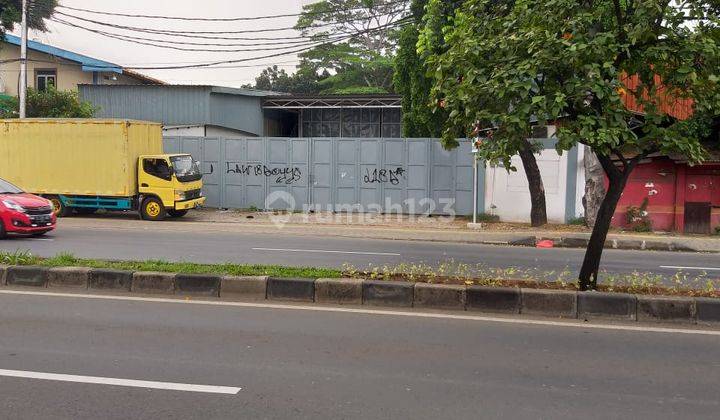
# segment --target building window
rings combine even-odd
[[[39,91],[46,91],[50,87],[57,87],[57,73],[55,69],[50,69],[48,70],[36,70],[36,89]]]
[[[401,110],[397,108],[373,108],[354,108],[306,109],[302,110],[302,137],[337,137],[376,138],[380,137],[397,138],[401,137]]]

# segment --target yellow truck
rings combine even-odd
[[[166,216],[182,217],[191,209],[201,206],[205,200],[201,192],[203,178],[198,165],[189,154],[163,154],[161,124],[143,121],[99,119],[0,119],[0,177],[34,194],[48,198],[53,203],[55,215],[64,216],[72,213],[92,213],[99,209],[116,210],[138,210],[144,220],[163,220]]]

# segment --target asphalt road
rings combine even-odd
[[[720,404],[720,336],[672,332],[629,331],[552,325],[508,324],[500,322],[275,308],[199,305],[185,302],[167,303],[91,299],[76,297],[10,295],[0,292],[0,417],[11,419],[357,419],[593,419],[622,418],[645,419],[681,418],[716,419]],[[148,381],[174,384],[185,390],[155,389],[131,381]],[[201,385],[231,387],[227,394],[196,390]],[[71,375],[75,382],[59,381],[49,375]]]
[[[534,275],[554,275],[568,268],[573,277],[582,262],[584,249],[546,249],[458,243],[389,240],[320,236],[313,235],[311,226],[304,235],[277,230],[270,232],[250,232],[217,225],[209,232],[205,225],[177,222],[158,223],[108,219],[90,219],[86,221],[78,218],[63,222],[58,230],[43,238],[14,238],[0,241],[0,248],[9,251],[28,250],[37,255],[47,257],[63,252],[70,252],[79,257],[111,259],[158,259],[207,263],[237,262],[241,263],[276,264],[297,266],[341,267],[346,263],[362,269],[374,265],[421,262],[433,265],[451,260],[469,264],[482,264],[491,268],[516,268]],[[669,277],[681,270],[696,276],[705,271],[710,278],[720,278],[720,257],[716,254],[685,253],[650,251],[606,250],[601,267],[609,273],[643,272],[660,274]],[[682,270],[667,267],[687,267]]]

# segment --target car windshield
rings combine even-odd
[[[199,168],[197,164],[190,155],[186,155],[182,156],[177,156],[171,157],[172,164],[176,177],[181,181],[188,181],[199,180],[202,176]]]
[[[23,190],[8,182],[1,179],[0,180],[0,194],[18,194],[23,192]]]

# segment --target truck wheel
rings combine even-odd
[[[58,217],[64,217],[70,214],[70,209],[66,206],[63,203],[58,196],[52,196],[47,198],[52,202],[53,208],[53,213]]]
[[[159,221],[164,219],[166,215],[166,211],[164,206],[161,201],[157,198],[153,197],[149,197],[142,201],[141,210],[141,215],[144,220]]]
[[[169,209],[168,212],[169,216],[173,218],[180,218],[184,216],[188,213],[188,210],[187,209],[183,210]]]

